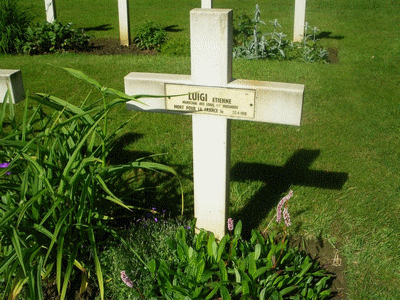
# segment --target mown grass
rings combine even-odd
[[[397,299],[400,292],[400,252],[398,216],[400,212],[399,96],[400,70],[400,39],[397,28],[400,21],[400,8],[395,0],[323,0],[307,3],[307,21],[326,33],[321,42],[325,47],[338,49],[339,64],[307,64],[298,62],[252,61],[234,60],[233,73],[235,78],[302,83],[306,86],[302,125],[297,127],[248,122],[232,121],[232,153],[231,212],[233,216],[256,220],[248,225],[263,227],[273,213],[277,198],[291,186],[295,195],[290,201],[294,233],[310,238],[321,237],[335,244],[347,265],[348,299]],[[123,77],[131,71],[190,74],[190,58],[157,56],[94,56],[81,54],[33,56],[0,56],[0,68],[22,69],[26,89],[30,92],[47,92],[74,102],[87,92],[87,87],[48,64],[79,69],[108,86],[123,90]],[[142,137],[126,147],[127,151],[141,151],[151,153],[167,153],[165,159],[183,174],[188,211],[192,200],[191,118],[164,114],[139,113],[126,132],[139,133]],[[112,29],[104,31],[91,31],[98,37],[118,37],[118,20],[116,3],[109,1],[95,1],[82,0],[56,3],[60,22],[73,22],[77,27],[92,28],[109,24]],[[182,30],[170,33],[171,39],[189,37],[189,10],[199,5],[199,1],[149,1],[130,4],[132,26],[147,19]],[[290,36],[293,23],[293,0],[275,0],[260,4],[264,21],[277,18],[283,26],[282,30]],[[233,8],[236,16],[245,13],[251,15],[256,1],[215,1],[215,8]],[[121,110],[113,114],[115,125],[133,113]],[[41,3],[25,0],[34,6],[32,10],[44,14]]]

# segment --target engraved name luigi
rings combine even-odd
[[[250,89],[240,89],[215,87],[193,86],[174,84],[165,84],[165,91],[166,95],[180,95],[182,96],[166,97],[166,110],[176,110],[200,113],[212,114],[226,116],[231,116],[247,118],[254,118],[254,111],[255,91]]]

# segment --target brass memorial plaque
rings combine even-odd
[[[224,88],[186,85],[178,84],[171,84],[165,83],[165,95],[179,95],[186,94],[182,96],[166,97],[166,110],[172,110],[183,111],[195,113],[200,113],[224,116],[226,117],[245,118],[251,119],[254,118],[255,106],[255,90],[247,89]]]

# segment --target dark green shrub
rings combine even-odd
[[[0,52],[7,53],[15,53],[21,51],[22,47],[26,40],[26,31],[30,23],[33,19],[33,17],[29,12],[28,8],[25,7],[20,4],[19,0],[0,0]]]
[[[36,27],[29,27],[27,30],[27,42],[24,44],[23,49],[24,53],[31,54],[39,54],[61,52],[72,50],[82,51],[88,49],[90,46],[90,37],[82,30],[74,29],[72,22],[64,25],[57,20],[51,23],[45,21],[36,25]]]
[[[135,34],[134,43],[142,50],[160,50],[161,46],[167,39],[167,34],[165,30],[159,25],[151,21],[147,21],[137,29]]]
[[[254,26],[256,25],[255,21],[251,19],[248,15],[244,14],[243,14],[238,17],[237,25],[233,27],[235,28],[233,29],[234,37],[234,44],[235,46],[244,45],[247,40],[253,35]]]

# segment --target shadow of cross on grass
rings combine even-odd
[[[314,150],[300,149],[293,154],[282,167],[278,166],[273,166],[257,163],[246,163],[240,162],[236,164],[231,171],[231,181],[237,181],[242,182],[249,181],[261,181],[265,183],[263,187],[255,193],[253,197],[247,201],[246,206],[231,217],[237,220],[242,220],[244,230],[243,235],[246,236],[250,234],[251,230],[257,228],[261,222],[272,208],[277,205],[283,194],[287,193],[292,185],[299,185],[319,188],[341,190],[348,177],[348,173],[313,170],[309,169],[313,162],[317,159],[320,154],[320,150]]]

